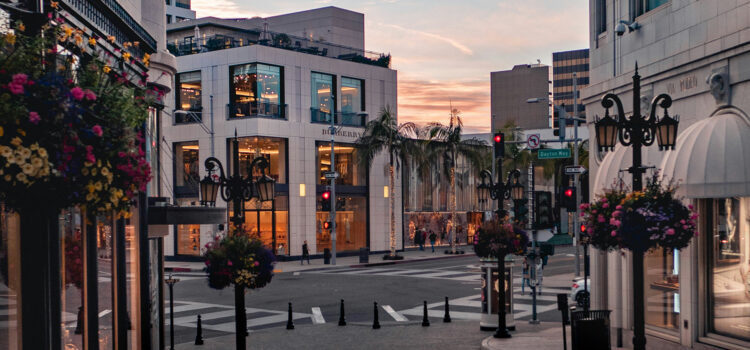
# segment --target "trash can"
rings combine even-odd
[[[359,249],[359,263],[369,263],[369,248],[364,247]]]
[[[324,251],[323,256],[324,260],[324,264],[330,264],[331,256],[331,252],[329,248],[325,248]]]
[[[610,334],[610,322],[609,318],[610,310],[582,310],[571,312],[571,333],[572,349],[611,349]]]
[[[480,259],[481,277],[481,306],[480,329],[484,331],[495,330],[498,326],[498,286],[497,259],[488,258]],[[510,330],[515,330],[515,321],[513,313],[514,301],[512,288],[513,259],[510,255],[505,258],[506,296],[506,327]]]

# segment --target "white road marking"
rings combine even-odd
[[[392,317],[398,322],[404,322],[408,321],[408,319],[397,312],[389,305],[383,305],[382,308]]]
[[[300,275],[300,272],[294,272],[293,275],[296,276]]]
[[[105,310],[99,313],[98,316],[100,318],[110,313],[113,310],[106,309]]]
[[[312,307],[312,320],[314,324],[324,324],[325,322],[324,318],[321,311],[320,307]]]

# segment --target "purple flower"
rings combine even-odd
[[[38,113],[33,111],[32,110],[29,114],[29,121],[34,124],[38,124],[41,119]]]

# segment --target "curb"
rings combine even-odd
[[[167,272],[204,272],[204,268],[198,269],[189,268],[183,267],[164,267],[164,271]]]
[[[452,255],[439,256],[427,258],[419,259],[409,259],[388,261],[378,262],[372,263],[360,264],[348,265],[352,268],[369,267],[391,265],[409,263],[426,261],[435,260],[455,258],[464,257],[470,256],[472,254],[458,254],[454,255],[450,254]]]

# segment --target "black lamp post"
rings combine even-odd
[[[175,284],[181,280],[174,278],[170,274],[168,279],[165,280],[169,288],[170,300],[170,350],[174,350],[174,307],[173,288],[174,284]]]
[[[217,192],[220,192],[223,200],[229,202],[233,202],[233,214],[230,220],[237,227],[241,227],[244,222],[244,212],[243,203],[253,198],[263,201],[273,201],[275,196],[274,186],[275,181],[266,174],[265,169],[269,167],[269,161],[263,157],[258,157],[253,160],[248,168],[247,176],[243,178],[239,171],[239,142],[235,131],[235,136],[232,140],[232,157],[233,161],[232,174],[228,179],[225,175],[224,169],[218,158],[210,157],[206,159],[205,164],[208,174],[200,183],[202,199],[201,204],[208,206],[215,206]],[[247,321],[245,311],[244,287],[235,286],[236,341],[236,349],[246,349]],[[260,168],[262,176],[253,182],[253,171],[256,166]],[[217,166],[219,173],[218,181],[214,181],[212,176]]]
[[[483,202],[487,201],[488,196],[494,200],[498,200],[498,219],[503,221],[506,213],[503,209],[503,200],[512,198],[516,200],[523,198],[524,187],[517,181],[521,174],[519,170],[515,169],[508,174],[505,184],[501,180],[501,174],[498,174],[498,183],[493,183],[492,174],[489,170],[483,170],[480,174],[482,183],[477,187],[479,200]],[[505,275],[504,262],[505,254],[500,253],[504,250],[498,249],[498,326],[494,336],[496,338],[510,338],[511,336],[506,327],[505,292]],[[510,184],[513,177],[513,185]],[[489,178],[489,183],[486,182]]]
[[[666,94],[660,94],[652,100],[649,115],[641,116],[640,103],[640,78],[636,64],[633,80],[633,113],[629,118],[625,115],[621,101],[613,92],[603,96],[601,104],[607,110],[603,119],[597,118],[595,123],[597,143],[599,150],[613,150],[618,139],[621,145],[633,147],[633,164],[628,170],[632,175],[633,192],[643,190],[642,176],[646,168],[642,166],[642,160],[641,147],[652,145],[656,139],[661,150],[674,149],[679,117],[673,118],[669,116],[667,109],[673,104],[670,96]],[[633,340],[634,350],[641,350],[645,349],[646,340],[645,335],[644,288],[644,251],[643,247],[636,246],[632,248],[633,258],[634,336]],[[609,115],[609,108],[615,105],[617,109],[615,119]],[[656,112],[659,107],[663,108],[664,114],[662,118],[657,117]]]

